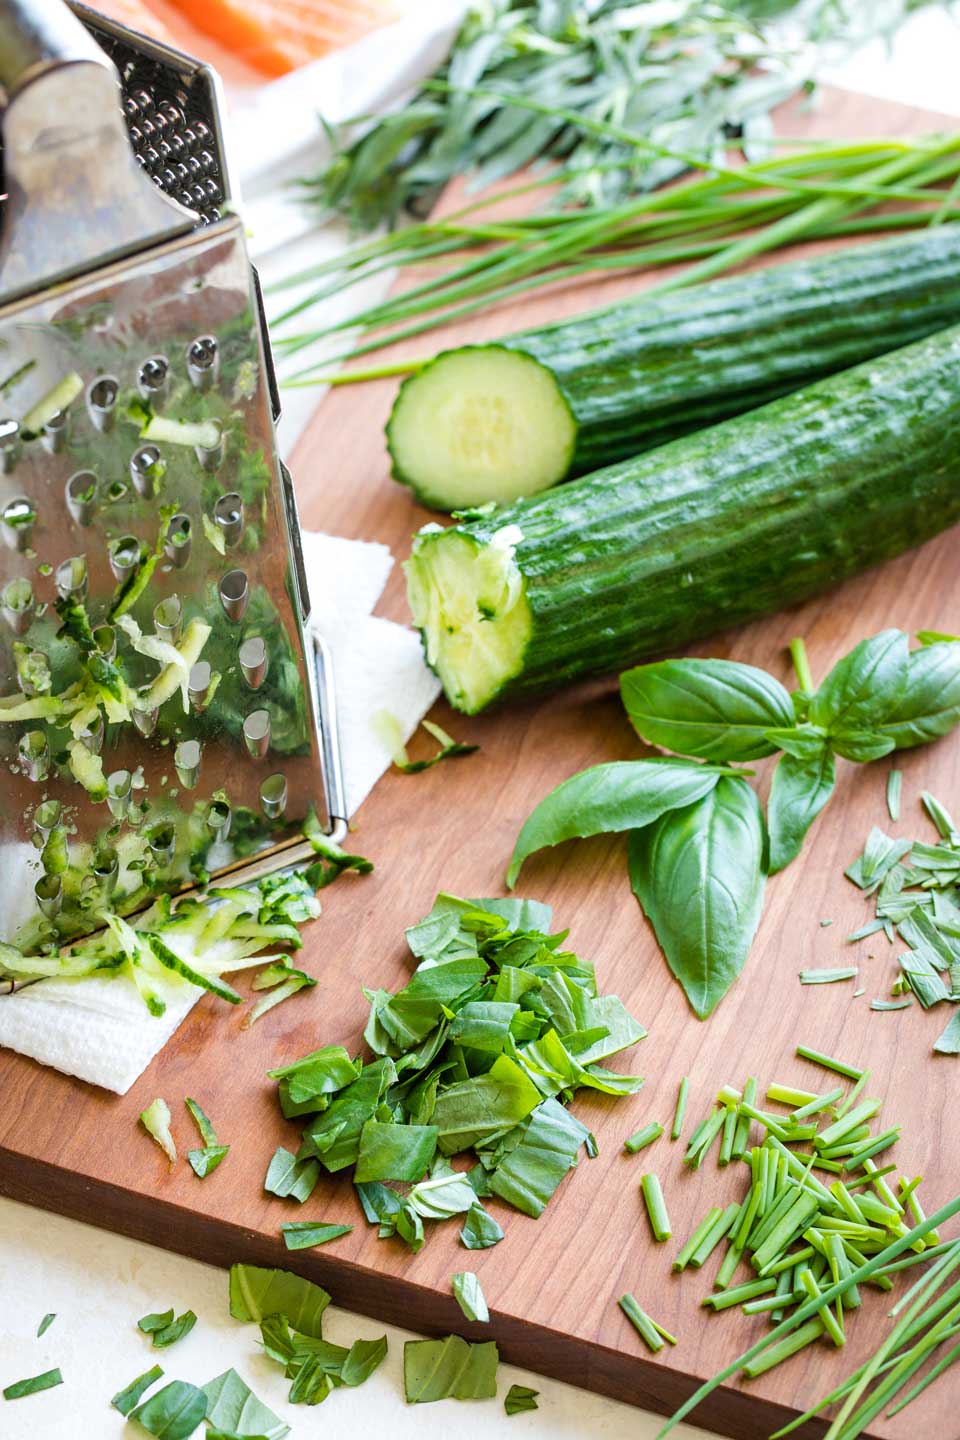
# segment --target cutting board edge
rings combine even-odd
[[[326,1253],[290,1255],[278,1239],[271,1244],[264,1235],[192,1212],[184,1224],[185,1210],[155,1197],[129,1194],[120,1187],[64,1172],[48,1162],[6,1151],[0,1175],[0,1196],[225,1269],[238,1262],[289,1269],[329,1289],[336,1305],[380,1321],[429,1334],[462,1333],[472,1340],[496,1339],[502,1362],[662,1415],[670,1415],[702,1382],[702,1377],[689,1376],[656,1364],[642,1354],[632,1355],[492,1311],[490,1325],[465,1324],[454,1300],[403,1278],[369,1270]],[[764,1440],[798,1413],[748,1391],[721,1386],[691,1415],[689,1423],[735,1440]],[[813,1419],[795,1431],[796,1440],[822,1440],[828,1423]],[[88,1215],[91,1191],[97,1195],[96,1221]],[[881,1440],[872,1430],[862,1440]]]

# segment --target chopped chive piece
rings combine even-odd
[[[802,970],[798,972],[800,984],[822,984],[855,979],[858,974],[858,967],[839,967],[837,968],[823,968]]]
[[[664,1127],[656,1122],[651,1122],[629,1137],[624,1143],[624,1149],[630,1153],[635,1153],[652,1143],[664,1133]]]
[[[950,840],[957,832],[954,822],[948,811],[930,792],[921,791],[921,801],[942,839]]]
[[[862,1142],[848,1158],[846,1168],[851,1169],[859,1168],[864,1164],[865,1160],[893,1145],[899,1138],[900,1132],[899,1127],[893,1127],[869,1142]]]
[[[584,1143],[584,1147],[588,1158],[592,1159],[598,1157],[599,1151],[596,1139],[592,1132],[589,1132]],[[513,1389],[522,1389],[525,1387],[518,1387],[514,1386]],[[531,1392],[535,1394],[540,1392]],[[534,1406],[528,1408],[537,1408]]]
[[[741,1367],[743,1374],[749,1378],[756,1378],[785,1360],[817,1339],[823,1334],[824,1328],[822,1321],[818,1318],[808,1321],[757,1358],[746,1361]],[[789,1317],[783,1324],[789,1324],[794,1317]]]
[[[837,1060],[810,1047],[798,1045],[795,1052],[798,1057],[803,1058],[852,1080],[859,1080],[863,1071],[845,1062]]]
[[[63,1383],[62,1375],[59,1369],[53,1369],[36,1376],[23,1379],[6,1387],[2,1393],[5,1400],[12,1400],[20,1398],[52,1388]]]
[[[842,1142],[863,1123],[873,1118],[881,1110],[882,1102],[878,1099],[864,1101],[819,1133],[815,1141],[815,1149],[829,1151],[832,1147]]]
[[[876,998],[871,1000],[870,1007],[871,1011],[879,1012],[897,1011],[912,1007],[913,1001],[913,997],[909,995],[902,998],[891,1000],[880,999]]]
[[[779,1259],[784,1249],[804,1230],[818,1210],[819,1202],[816,1196],[801,1190],[753,1255],[752,1262],[762,1276],[765,1266]]]
[[[110,1404],[126,1417],[134,1409],[147,1389],[163,1376],[164,1372],[158,1364],[138,1377],[113,1397]]]
[[[902,772],[895,769],[888,774],[886,793],[886,799],[888,811],[891,820],[895,822],[900,821],[901,808]]]
[[[881,919],[875,919],[845,937],[846,943],[854,943],[871,936],[884,929],[884,921]]]
[[[645,1173],[641,1180],[641,1190],[647,1211],[651,1229],[656,1241],[663,1242],[671,1237],[672,1229],[665,1203],[659,1178],[655,1173]]]
[[[738,1119],[731,1155],[731,1159],[738,1160],[744,1157],[749,1143],[750,1117],[741,1113]],[[758,1083],[755,1077],[751,1076],[745,1081],[742,1100],[751,1105],[755,1103],[757,1096]]]
[[[683,1162],[696,1169],[700,1168],[724,1122],[726,1112],[722,1107],[714,1112],[696,1129],[691,1137]]]
[[[855,989],[853,993],[853,998],[858,998],[866,993],[864,986],[859,988]]]
[[[56,1313],[48,1313],[42,1319],[36,1333],[38,1339],[45,1334],[56,1318]]]
[[[772,1276],[743,1284],[739,1286],[706,1296],[701,1302],[702,1306],[718,1311],[734,1307],[775,1291],[777,1282]]]
[[[916,1192],[916,1186],[919,1182],[919,1178],[910,1186],[902,1179],[900,1183],[901,1194],[905,1197],[906,1202],[916,1224],[920,1224],[927,1219]],[[931,1246],[936,1246],[939,1242],[939,1234],[934,1230],[929,1233],[927,1243]]]
[[[830,926],[834,923],[833,919],[821,919],[819,923],[821,928],[826,928]]]
[[[730,1238],[728,1242],[728,1248],[714,1280],[714,1288],[723,1289],[728,1286],[740,1262],[743,1252],[734,1239]],[[749,1202],[749,1197],[741,1205],[741,1214],[744,1214]]]
[[[723,1126],[720,1149],[718,1157],[718,1165],[723,1168],[729,1164],[733,1156],[733,1150],[737,1128],[742,1118],[736,1108],[729,1108],[726,1114]]]
[[[686,1267],[697,1248],[724,1213],[719,1207],[711,1207],[707,1214],[678,1253],[673,1262],[672,1268],[675,1273],[681,1271]]]
[[[777,1293],[763,1297],[759,1299],[745,1303],[742,1307],[744,1314],[750,1315],[760,1313],[765,1313],[782,1310],[785,1300],[792,1301],[794,1293],[788,1288],[784,1291],[778,1284]],[[789,1276],[784,1273],[781,1278],[785,1279],[789,1288]]]
[[[680,1136],[685,1116],[689,1087],[689,1078],[685,1076],[680,1081],[671,1134],[671,1140],[676,1141]]]
[[[813,1257],[815,1252],[812,1245],[806,1244],[800,1250],[787,1254],[781,1259],[766,1268],[766,1279],[776,1276],[792,1268]]]
[[[655,1353],[663,1348],[664,1340],[673,1345],[677,1343],[676,1339],[655,1322],[643,1311],[633,1296],[629,1293],[620,1297],[618,1304],[650,1350]]]
[[[845,1345],[845,1338],[842,1328],[829,1305],[824,1305],[817,1311],[826,1331],[837,1348]],[[800,1282],[802,1287],[811,1298],[819,1299],[823,1295],[812,1272],[809,1268],[804,1268],[800,1276]]]
[[[785,1137],[785,1133],[779,1119],[757,1109],[746,1100],[742,1100],[739,1108],[741,1114],[746,1116],[764,1126],[768,1133],[782,1141]]]
[[[819,1113],[840,1101],[843,1096],[843,1090],[841,1086],[824,1095],[811,1099],[794,1110],[789,1118],[794,1122],[802,1120]]]
[[[870,1071],[866,1069],[837,1108],[836,1115],[838,1119],[842,1118],[856,1102],[870,1078]]]
[[[688,1261],[692,1268],[700,1268],[705,1262],[719,1243],[728,1233],[740,1214],[740,1204],[731,1204],[726,1210],[720,1213],[712,1226],[700,1240]]]
[[[809,1103],[821,1099],[815,1093],[792,1086],[775,1082],[768,1086],[766,1092],[766,1101],[784,1104],[793,1107],[803,1106]]]

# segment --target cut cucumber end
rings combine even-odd
[[[506,527],[484,542],[456,530],[425,530],[417,536],[410,559],[406,563],[409,601],[415,625],[420,629],[428,662],[438,675],[450,704],[467,714],[475,713],[492,702],[509,679],[521,672],[532,628],[532,615],[525,593],[525,583],[514,558],[514,545],[520,536],[515,527]]]
[[[408,379],[399,390],[387,428],[394,478],[412,488],[420,501],[431,508],[452,511],[493,502],[500,504],[550,488],[568,474],[573,458],[577,429],[573,414],[552,371],[531,356],[496,345],[469,347],[445,352]]]

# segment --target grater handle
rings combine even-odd
[[[0,85],[6,93],[7,103],[24,87],[52,66],[67,63],[93,63],[113,72],[112,64],[82,24],[60,0],[0,0]]]
[[[61,0],[0,0],[0,102],[2,106],[3,158],[7,194],[0,248],[0,300],[27,294],[143,250],[193,228],[194,214],[160,193],[136,164],[121,108],[119,77],[111,61]]]

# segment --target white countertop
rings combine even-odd
[[[256,1326],[243,1326],[228,1317],[226,1272],[8,1201],[0,1200],[0,1387],[57,1366],[63,1371],[64,1386],[14,1402],[0,1402],[1,1440],[107,1440],[127,1434],[122,1417],[109,1407],[109,1397],[159,1360],[170,1377],[203,1383],[233,1365],[266,1403],[291,1422],[294,1440],[375,1432],[394,1440],[442,1440],[454,1426],[470,1440],[506,1435],[545,1440],[653,1440],[660,1422],[653,1416],[562,1384],[502,1367],[499,1400],[406,1407],[402,1397],[402,1344],[410,1334],[331,1307],[328,1336],[341,1344],[387,1332],[391,1350],[385,1363],[361,1389],[336,1391],[319,1410],[287,1405],[284,1377],[258,1352]],[[932,9],[915,15],[898,36],[892,55],[879,42],[824,78],[854,89],[948,113],[960,113],[957,77],[960,30],[942,10]],[[140,1315],[173,1306],[178,1314],[191,1307],[200,1318],[192,1333],[173,1349],[158,1355],[135,1327]],[[511,1383],[529,1384],[540,1391],[539,1411],[506,1420],[501,1399]],[[676,1440],[709,1440],[704,1431],[681,1426]],[[53,1311],[58,1318],[40,1340],[35,1333],[44,1314]]]

